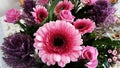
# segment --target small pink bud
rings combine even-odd
[[[108,53],[112,53],[112,49],[111,51],[109,48]]]
[[[115,62],[117,61],[117,57],[115,56],[111,58],[113,59],[112,60]]]
[[[115,55],[117,55],[117,50],[113,50],[112,54]]]
[[[110,58],[108,58],[108,62],[112,62],[112,59]]]

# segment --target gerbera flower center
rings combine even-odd
[[[53,40],[53,45],[56,46],[63,46],[65,44],[65,40],[61,37],[55,37]]]
[[[76,28],[81,29],[85,27],[85,25],[80,25]]]
[[[40,14],[40,18],[42,19],[46,19],[45,18],[43,14]]]

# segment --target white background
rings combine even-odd
[[[11,8],[19,8],[19,4],[20,6],[19,1],[20,0],[0,0],[0,17],[4,15],[7,10]]]

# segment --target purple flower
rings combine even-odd
[[[98,0],[93,6],[93,8],[87,12],[91,14],[90,18],[96,22],[98,24],[103,23],[107,23],[105,22],[104,22],[108,16],[112,15],[115,11],[115,8],[112,7],[110,2],[109,2],[106,0]]]
[[[25,12],[28,13],[26,12],[31,13],[29,12],[33,11],[33,7],[35,7],[35,2],[32,0],[24,0],[24,4],[23,7]]]
[[[24,10],[22,14],[22,19],[25,20],[25,24],[29,26],[34,25],[35,25],[34,17],[32,16],[31,12],[33,11],[33,7],[35,7],[35,2],[32,0],[25,0],[24,3],[23,7],[24,9]]]
[[[6,20],[4,21],[11,23],[17,23],[15,22],[19,21],[20,17],[20,11],[16,9],[12,9],[14,8],[11,9],[6,12]]]
[[[105,24],[103,25],[109,25],[110,23],[114,23],[119,19],[117,17],[112,14],[113,15],[109,15],[105,20],[103,23]]]
[[[26,25],[31,26],[36,24],[34,20],[34,18],[31,13],[29,13],[23,12],[21,18],[24,20]]]
[[[35,54],[34,53],[33,42],[34,42],[32,38],[30,36],[19,33],[17,33],[15,34],[10,36],[4,39],[4,42],[2,48],[3,51],[5,56],[3,58],[8,65],[14,68],[28,68],[29,66],[33,66],[35,63],[35,59],[29,55]]]

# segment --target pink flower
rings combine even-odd
[[[98,0],[80,0],[83,4],[88,5],[92,5]]]
[[[87,59],[91,61],[96,60],[98,55],[98,52],[96,48],[91,46],[87,46],[83,48],[82,53],[82,57],[83,59]]]
[[[117,55],[117,50],[113,50],[112,53],[113,55]]]
[[[46,62],[48,66],[51,65],[55,65],[56,62],[59,66],[63,67],[68,63],[70,63],[70,61],[74,61],[73,62],[77,61],[80,55],[81,55],[81,51],[82,47],[80,46],[82,43],[81,35],[78,30],[76,30],[74,26],[68,22],[64,21],[52,21],[50,22],[43,25],[45,26],[40,27],[34,35],[35,36],[35,40],[34,47],[39,50],[39,56],[45,64]]]
[[[113,59],[112,60],[115,62],[117,61],[117,57],[115,56],[111,58]]]
[[[118,54],[117,57],[120,61],[120,54]]]
[[[58,18],[60,20],[64,20],[69,22],[73,22],[74,18],[75,18],[71,13],[69,10],[63,10],[59,13]]]
[[[91,33],[95,28],[96,27],[94,22],[89,19],[78,19],[73,23],[75,27],[75,28],[79,30],[79,31],[82,35],[86,33]]]
[[[42,22],[47,18],[48,14],[47,9],[45,7],[38,5],[37,4],[36,8],[33,8],[34,12],[32,12],[33,17],[35,18],[36,24],[38,24]]]
[[[120,61],[116,61],[116,63],[114,64],[120,65]]]
[[[108,62],[112,62],[112,59],[110,58],[108,58]]]
[[[87,66],[89,68],[96,68],[98,64],[98,60],[93,60],[95,61],[91,61],[84,65]]]
[[[6,12],[6,20],[4,21],[11,23],[15,23],[20,20],[20,11],[16,9],[12,9],[14,8],[11,9]]]
[[[108,53],[112,53],[112,49],[111,51],[109,48]]]
[[[47,4],[49,0],[37,0],[37,5],[46,5]]]
[[[59,1],[57,5],[55,7],[54,11],[55,15],[58,15],[61,10],[72,10],[74,6],[71,2],[72,1],[65,0],[63,1]]]

